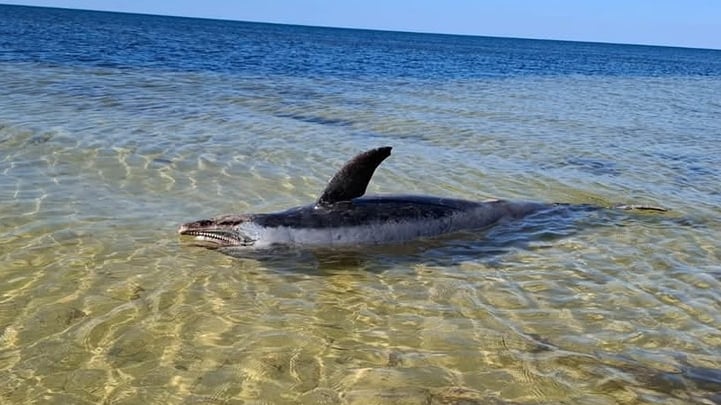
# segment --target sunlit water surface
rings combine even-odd
[[[0,403],[117,403],[580,404],[721,403],[721,175],[720,75],[519,74],[506,77],[394,77],[232,72],[214,70],[54,63],[42,60],[0,62],[0,371]],[[471,199],[502,198],[610,206],[619,203],[655,204],[672,210],[667,214],[602,210],[563,211],[470,234],[407,245],[345,251],[287,252],[267,257],[233,257],[183,243],[176,235],[177,224],[224,213],[267,212],[313,202],[335,170],[358,151],[391,144],[394,153],[377,171],[368,191],[440,195]]]

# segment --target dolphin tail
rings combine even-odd
[[[611,207],[615,209],[626,210],[651,211],[662,212],[668,212],[669,209],[657,206],[648,205],[628,204],[621,204]]]

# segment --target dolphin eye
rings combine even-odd
[[[218,222],[217,224],[221,226],[235,226],[243,222],[244,221],[236,220],[229,219],[227,220],[223,220]]]

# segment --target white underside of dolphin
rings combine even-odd
[[[417,217],[399,218],[395,220],[374,220],[361,224],[345,224],[341,222],[334,226],[315,227],[277,226],[264,226],[252,221],[244,222],[237,227],[239,231],[255,240],[254,248],[264,248],[276,245],[338,247],[352,245],[372,245],[401,243],[423,238],[427,238],[472,229],[482,229],[503,220],[518,218],[547,208],[544,204],[497,201],[480,202],[476,207],[459,210],[439,218]],[[394,197],[384,197],[380,196],[376,198],[386,198],[393,202]]]

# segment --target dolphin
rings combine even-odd
[[[365,196],[366,189],[376,169],[391,153],[391,147],[387,146],[369,150],[359,154],[349,161],[332,177],[322,194],[315,203],[272,213],[222,215],[183,224],[177,229],[180,235],[192,236],[204,246],[213,249],[221,248],[262,249],[281,246],[292,247],[327,248],[401,243],[463,231],[481,230],[503,221],[519,219],[560,205],[534,202],[519,202],[500,200],[473,201],[443,197],[412,195],[381,195]],[[649,209],[665,211],[661,208],[641,206],[617,206],[626,209]]]

